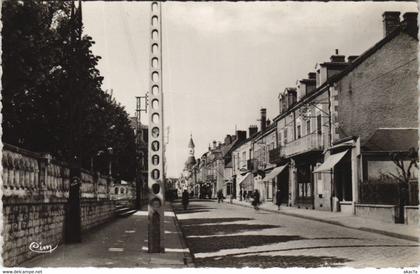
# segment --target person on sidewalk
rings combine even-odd
[[[243,193],[242,189],[240,189],[239,196],[239,200],[242,201],[243,196],[242,192]]]
[[[217,193],[218,203],[221,203],[219,202],[223,203],[223,192],[221,188]]]
[[[281,200],[281,193],[279,188],[276,193],[276,205],[278,206],[278,210],[280,210]]]
[[[243,199],[246,203],[247,199],[247,191],[244,190],[243,193]]]
[[[189,194],[187,190],[185,189],[182,194],[182,203],[185,211],[186,209],[187,211],[187,209],[189,202]]]
[[[260,199],[260,195],[258,190],[256,189],[254,192],[252,205],[253,205],[255,210],[258,210],[259,209]]]

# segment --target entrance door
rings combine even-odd
[[[287,168],[281,172],[277,177],[277,189],[280,189],[281,203],[283,203],[287,204],[290,202],[288,201],[289,195],[289,175],[288,168]]]
[[[335,176],[336,192],[337,198],[341,201],[352,201],[352,183],[351,164],[349,157],[350,158],[351,157],[347,156],[345,158],[338,163],[335,167]]]

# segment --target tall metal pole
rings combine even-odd
[[[148,249],[149,253],[157,253],[164,252],[164,172],[164,147],[163,104],[162,75],[162,54],[161,11],[161,2],[154,1],[151,3],[150,30],[150,58],[149,62],[150,70],[150,91],[149,98],[150,106],[148,114],[149,118],[149,140],[148,149],[149,175],[148,182],[149,194],[148,217],[149,222],[148,229]]]

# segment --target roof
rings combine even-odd
[[[372,151],[408,151],[411,147],[418,148],[418,139],[419,137],[417,128],[378,128],[375,132],[366,143],[362,145],[366,151]]]
[[[273,130],[277,128],[277,126],[275,122],[273,121],[264,131],[260,131],[258,132],[254,135],[253,135],[251,139],[259,139],[261,136],[261,138],[269,134],[270,132],[271,134]]]
[[[414,39],[418,40],[417,36],[412,34],[408,29],[408,27],[402,24],[389,34],[379,41],[377,43],[351,62],[343,71],[334,75],[329,78],[320,86],[313,91],[310,95],[306,97],[302,100],[298,102],[292,107],[285,112],[278,115],[272,121],[278,120],[286,116],[290,113],[298,108],[302,105],[316,97],[326,91],[328,86],[340,80],[356,68],[368,58],[374,54],[386,44],[402,33],[405,33],[410,36]]]
[[[193,156],[189,156],[186,162],[185,163],[185,168],[188,169],[192,168],[196,163],[195,157]]]
[[[225,163],[225,168],[232,168],[233,166],[232,161],[229,161],[226,165]]]

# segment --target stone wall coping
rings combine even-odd
[[[378,204],[355,204],[356,207],[366,207],[383,208],[395,208],[398,206],[394,205]]]
[[[340,203],[339,201],[340,205],[351,205],[354,203],[351,201],[340,201]]]
[[[408,206],[404,206],[404,208],[409,209],[419,209],[419,206],[417,205],[418,206],[412,205]]]
[[[27,156],[39,159],[42,158],[43,154],[42,153],[38,153],[34,152],[24,149],[18,147],[5,143],[3,143],[3,150],[9,150],[9,151],[24,155],[25,156]]]

